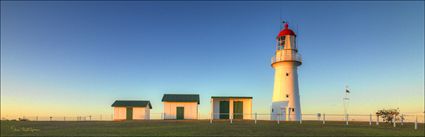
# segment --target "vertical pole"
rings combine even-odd
[[[379,115],[377,115],[376,124],[377,125],[379,125]]]
[[[100,120],[102,120],[102,115],[100,115]]]
[[[231,116],[229,112],[230,117],[230,124],[234,123],[233,122],[233,116],[232,114]]]
[[[210,112],[210,124],[212,124],[213,118],[214,118],[213,113]]]
[[[416,116],[414,128],[416,131],[418,127],[418,118],[416,114]]]
[[[300,118],[299,121],[300,124],[302,124],[302,118]]]
[[[64,117],[64,121],[66,121],[66,117]]]
[[[48,117],[50,118],[50,121],[52,121],[52,116]]]
[[[370,114],[369,125],[372,126],[372,114]]]
[[[36,121],[38,121],[38,116],[36,116]]]
[[[323,120],[322,124],[325,124],[325,114],[323,114]]]
[[[348,125],[348,114],[346,114],[346,125]]]
[[[91,122],[91,115],[89,115],[89,119]]]
[[[257,112],[255,112],[255,124],[257,124]]]
[[[280,114],[277,114],[278,116],[277,124],[280,124],[280,116],[281,118]]]
[[[392,121],[393,123],[393,127],[396,127],[396,121],[395,123],[396,115],[394,113]]]
[[[405,125],[404,124],[404,115],[402,114],[400,118],[401,122],[401,126]]]
[[[291,121],[291,108],[288,109],[288,114],[287,121]]]

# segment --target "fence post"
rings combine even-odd
[[[372,114],[370,114],[369,124],[371,127],[372,123]]]
[[[234,123],[233,122],[233,115],[230,115],[230,113],[228,113],[230,116],[230,124]]]
[[[214,118],[213,113],[210,112],[210,124],[212,124],[213,118]]]
[[[91,122],[91,115],[89,115],[89,119]]]
[[[36,121],[38,121],[38,116],[36,116]]]
[[[300,118],[299,121],[300,124],[302,124],[302,118]]]
[[[325,114],[323,114],[323,124],[325,124]]]
[[[257,112],[255,112],[255,124],[257,124]]]
[[[52,121],[52,116],[48,117],[50,118],[50,121]]]
[[[379,125],[379,115],[377,115],[376,124],[377,125]]]
[[[102,115],[100,115],[100,122],[102,119]]]
[[[405,125],[404,124],[404,114],[402,114],[400,118],[401,122],[401,126]]]
[[[416,116],[414,128],[416,131],[418,127],[418,118],[416,114]]]
[[[348,125],[348,118],[349,118],[347,113],[346,116],[346,125]]]
[[[277,124],[280,124],[280,114],[277,114],[278,116]]]
[[[286,120],[287,121],[291,121],[291,112],[292,111],[288,110],[288,116]]]
[[[392,121],[393,123],[393,127],[396,127],[396,121],[395,123],[396,115],[394,113]]]
[[[64,121],[66,121],[66,117],[64,115]]]

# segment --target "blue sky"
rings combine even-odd
[[[273,70],[270,65],[270,59],[274,52],[276,43],[275,38],[280,28],[280,18],[287,20],[291,28],[296,31],[299,50],[303,57],[303,64],[299,69],[300,96],[303,113],[343,113],[342,100],[345,85],[349,85],[352,91],[350,106],[350,113],[370,113],[382,108],[398,107],[406,113],[424,112],[424,2],[262,2],[104,2],[100,1],[82,2],[23,2],[1,1],[1,116],[47,115],[112,114],[110,106],[115,99],[143,99],[152,101],[154,114],[162,111],[161,97],[165,93],[197,93],[201,95],[201,113],[206,115],[209,110],[209,96],[229,95],[254,97],[253,112],[269,113],[273,84]]]

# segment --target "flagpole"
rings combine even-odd
[[[348,112],[349,97],[350,96],[348,96],[350,92],[348,86],[344,87],[346,88],[345,91],[345,97],[343,98],[344,108],[344,115],[347,116]],[[347,118],[346,120],[348,120]]]

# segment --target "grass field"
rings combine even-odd
[[[227,121],[215,121],[211,125],[208,120],[186,120],[182,121],[170,120],[152,120],[148,121],[123,121],[119,122],[105,121],[81,121],[77,122],[73,121],[55,121],[51,122],[47,121],[1,121],[1,136],[424,136],[424,124],[419,124],[418,130],[414,130],[413,123],[408,123],[403,126],[398,125],[395,129],[391,124],[382,123],[378,126],[374,125],[370,127],[368,122],[352,122],[347,126],[342,122],[328,122],[324,125],[318,121],[305,121],[301,124],[294,122],[282,122],[279,124],[273,121],[260,121],[256,124],[252,121],[234,121],[232,125]]]

